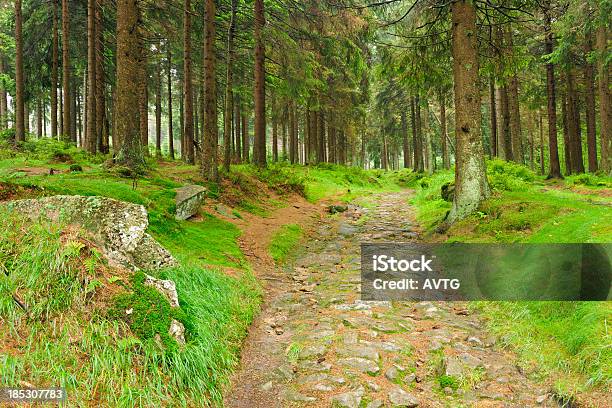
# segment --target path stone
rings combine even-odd
[[[402,389],[398,387],[390,391],[388,396],[391,403],[396,407],[400,407],[415,408],[419,406],[419,402],[417,398]]]
[[[337,349],[336,353],[341,356],[356,357],[368,359],[376,362],[380,360],[380,356],[378,352],[374,349],[362,344],[358,343],[356,344],[348,345]]]
[[[348,392],[332,397],[332,405],[334,405],[345,408],[358,408],[361,402],[363,394],[363,389],[360,390]]]
[[[367,359],[356,357],[349,358],[339,359],[338,362],[340,364],[358,371],[364,373],[371,375],[376,375],[381,370],[377,363]]]
[[[379,408],[383,406],[384,404],[383,400],[377,399],[372,401],[365,407],[368,408]]]
[[[294,390],[288,389],[283,392],[283,398],[288,401],[297,402],[315,402],[316,398],[302,394]]]
[[[327,351],[327,347],[323,344],[313,344],[306,347],[299,352],[299,358],[303,360],[322,357]]]

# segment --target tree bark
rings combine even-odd
[[[21,0],[15,0],[15,84],[16,88],[15,109],[15,138],[16,142],[21,142],[25,141],[25,133],[24,112],[25,108],[24,103],[24,79],[23,56],[23,40],[22,29],[23,23],[22,8],[22,4]]]
[[[566,94],[564,93],[562,96],[561,104],[562,112],[563,138],[564,146],[563,146],[565,169],[565,174],[568,175],[572,174],[572,162],[571,155],[572,153],[570,131],[571,132],[569,124],[571,119],[569,117],[570,113],[570,109],[568,109],[568,103]]]
[[[599,84],[600,117],[601,160],[601,169],[607,174],[612,174],[612,136],[611,132],[612,116],[612,98],[609,87],[609,68],[606,63],[606,57],[608,54],[608,34],[607,27],[603,25],[597,29],[597,48],[599,56],[598,60]]]
[[[236,95],[234,106],[234,114],[235,130],[234,128],[235,136],[235,147],[236,145],[235,154],[235,159],[236,163],[240,163],[242,160],[242,154],[241,131],[241,115],[240,100],[240,96]]]
[[[174,143],[173,124],[172,85],[172,67],[171,44],[168,38],[167,45],[167,87],[168,109],[168,138],[170,160],[174,160],[175,158]]]
[[[321,106],[319,113],[318,127],[319,129],[317,145],[318,149],[318,162],[326,162],[327,158],[326,139],[326,115]]]
[[[291,164],[296,164],[298,156],[297,153],[297,123],[295,102],[291,100],[289,107],[289,119],[290,135],[289,152],[290,160]]]
[[[331,163],[337,163],[337,157],[336,153],[337,149],[337,130],[333,121],[333,117],[330,111],[329,130],[328,129],[329,134],[329,146],[328,161]]]
[[[242,158],[245,163],[249,163],[250,159],[250,144],[248,128],[248,116],[247,112],[242,112],[241,116],[242,118],[242,123],[241,127],[242,133]]]
[[[441,133],[442,156],[443,162],[443,169],[450,169],[450,158],[448,148],[448,141],[446,112],[445,99],[444,94],[440,91],[440,111]]]
[[[543,123],[544,113],[540,110],[539,121],[540,145],[540,174],[544,175],[545,173],[545,164],[544,143],[544,132]]]
[[[87,102],[87,129],[85,149],[91,153],[95,153],[96,147],[97,132],[96,85],[96,58],[95,45],[96,39],[95,16],[96,0],[88,0],[87,7],[87,75],[88,79]]]
[[[254,111],[255,116],[254,131],[254,152],[253,161],[258,167],[266,167],[266,138],[265,95],[265,50],[263,40],[263,30],[265,23],[264,4],[263,0],[254,0],[254,34],[255,44],[254,91]]]
[[[238,0],[231,0],[231,12],[227,35],[226,77],[225,101],[224,120],[224,170],[229,173],[232,156],[232,129],[234,105],[233,96],[233,72],[234,50],[234,40],[236,13],[238,4]]]
[[[161,124],[162,111],[161,102],[162,85],[161,64],[156,67],[156,77],[155,108],[156,135],[156,156],[159,160],[162,157],[161,142],[162,137]]]
[[[184,52],[183,85],[184,98],[183,109],[183,149],[184,155],[183,159],[190,164],[194,164],[194,146],[193,101],[192,67],[191,46],[191,15],[192,13],[191,0],[184,0],[183,28],[183,48]]]
[[[274,162],[278,162],[278,121],[275,115],[273,115],[272,118],[272,150],[273,160]],[[273,100],[272,105],[274,108],[274,102]]]
[[[139,103],[138,101],[140,120],[140,133],[142,150],[145,156],[150,156],[149,148],[148,109],[149,96],[148,83],[148,71],[147,67],[148,55],[148,50],[144,48],[141,51],[142,65],[140,65],[139,86],[140,84],[139,93]]]
[[[497,110],[495,88],[495,80],[492,74],[489,83],[490,112],[490,125],[491,129],[490,150],[490,157],[492,158],[498,156],[497,143],[497,126]]]
[[[476,11],[472,2],[467,0],[460,0],[452,3],[452,46],[454,87],[456,106],[455,116],[456,154],[455,191],[452,207],[447,218],[448,223],[464,218],[475,210],[481,202],[490,195],[490,190],[487,180],[483,146],[481,135],[481,114],[478,66],[476,15]]]
[[[145,165],[140,136],[139,94],[141,90],[141,67],[143,63],[142,46],[139,37],[140,12],[138,5],[140,0],[117,0],[117,44],[116,91],[117,95],[116,108],[116,127],[121,146],[117,159],[118,162],[128,167],[135,173],[141,170]]]
[[[408,132],[408,128],[406,114],[405,110],[402,110],[401,115],[401,122],[403,150],[403,162],[404,168],[411,168],[410,157],[409,141]]]
[[[51,88],[50,92],[51,104],[51,137],[56,139],[58,135],[58,118],[57,114],[58,108],[58,70],[59,46],[58,23],[58,0],[52,0],[53,5],[52,18],[52,56],[51,79]]]
[[[63,107],[63,127],[64,132],[63,137],[67,140],[71,140],[71,135],[69,135],[70,123],[70,87],[71,68],[70,65],[70,24],[69,18],[70,14],[69,5],[69,0],[62,0],[62,66],[63,72],[62,76],[63,84],[63,96],[64,100]]]
[[[502,123],[502,137],[504,149],[504,159],[508,161],[514,161],[514,155],[512,141],[512,133],[510,113],[510,99],[507,85],[501,86],[501,101]]]
[[[213,181],[218,180],[217,155],[218,136],[217,117],[216,66],[215,51],[216,28],[215,23],[216,11],[215,0],[205,0],[205,30],[204,65],[205,75],[204,80],[205,94],[204,107],[204,122],[203,126],[204,130],[202,162],[201,167],[202,176],[206,179]]]
[[[556,97],[556,87],[554,67],[553,63],[546,64],[547,80],[548,115],[548,125],[550,157],[550,165],[549,178],[562,178],[560,167],[558,150],[557,135]],[[549,12],[547,12],[545,30],[546,34],[545,45],[545,54],[552,54],[553,50],[553,45],[552,20]]]
[[[97,150],[103,153],[108,153],[109,149],[108,133],[106,130],[106,79],[104,69],[104,39],[103,24],[101,10],[101,1],[97,0],[99,4],[95,8],[95,38],[94,47],[96,68],[95,66],[96,81],[95,92],[96,128]]]
[[[37,100],[37,136],[40,140],[43,136],[43,106],[41,100]]]
[[[580,122],[580,117],[578,96],[576,88],[574,69],[569,69],[567,72],[568,94],[568,115],[570,131],[570,142],[572,166],[572,171],[575,173],[584,173],[584,166],[582,154],[582,146]]]
[[[593,36],[591,32],[588,32],[585,37],[585,54],[586,60],[584,68],[585,99],[586,111],[587,140],[588,154],[588,166],[589,172],[593,173],[598,170],[597,155],[596,125],[595,80],[594,65],[589,61],[589,57],[593,50]]]

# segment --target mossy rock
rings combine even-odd
[[[441,188],[441,198],[448,202],[452,202],[454,199],[455,183],[453,182],[448,182],[444,184],[443,184]]]
[[[70,168],[70,172],[82,172],[83,170],[82,166],[78,164],[71,164],[69,170]]]

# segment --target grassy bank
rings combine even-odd
[[[493,189],[492,197],[482,204],[478,211],[467,219],[457,223],[444,235],[435,234],[434,229],[443,220],[451,204],[440,197],[443,184],[453,181],[452,171],[438,173],[430,177],[420,177],[407,172],[406,181],[418,191],[412,201],[416,208],[418,220],[429,232],[425,239],[450,242],[508,242],[545,243],[612,242],[612,212],[607,194],[612,186],[610,178],[587,175],[573,176],[557,182],[547,181],[523,166],[497,161],[488,162],[489,181]],[[612,306],[611,302],[479,302],[471,305],[481,311],[488,319],[490,329],[498,335],[502,343],[518,351],[521,365],[528,371],[543,378],[556,378],[555,388],[561,395],[571,395],[593,386],[609,389],[612,379],[612,350],[610,346],[612,339],[609,329]]]
[[[269,251],[271,256],[277,264],[281,264],[286,261],[290,254],[297,246],[302,237],[302,228],[296,224],[287,224],[274,234],[269,245]]]
[[[0,332],[0,375],[7,386],[23,386],[23,381],[40,386],[62,386],[67,388],[70,406],[118,406],[122,407],[181,406],[221,403],[223,386],[239,360],[240,346],[261,299],[261,291],[237,244],[239,230],[232,224],[205,213],[197,221],[175,221],[174,216],[174,188],[191,181],[175,174],[189,171],[190,177],[198,178],[189,166],[173,166],[172,171],[154,165],[151,174],[137,183],[105,170],[102,165],[103,157],[88,155],[57,142],[44,141],[32,145],[16,156],[0,148],[0,195],[3,199],[58,194],[98,195],[144,205],[149,213],[149,232],[181,262],[182,267],[147,273],[176,281],[181,308],[176,317],[170,314],[168,301],[155,292],[147,291],[131,274],[110,268],[85,236],[76,235],[66,240],[68,230],[64,226],[28,222],[2,214],[4,228],[0,233],[0,270],[7,272],[0,274],[0,322],[9,329]],[[187,345],[179,347],[166,337],[171,316],[183,322],[186,328]],[[121,308],[121,298],[134,306],[133,318],[127,321],[111,310]],[[15,293],[28,307],[27,313],[12,299]],[[236,272],[229,277],[219,267],[230,267]],[[83,167],[84,171],[68,171],[76,163]],[[49,168],[55,169],[55,174],[49,176]]]

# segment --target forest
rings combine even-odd
[[[0,272],[0,406],[4,401],[2,387],[63,389],[62,406],[384,407],[611,406],[612,351],[608,323],[612,314],[609,259],[612,255],[612,113],[610,83],[610,0],[0,0]],[[367,302],[359,299],[360,244],[371,242],[539,244],[601,244],[608,268],[596,302]]]

